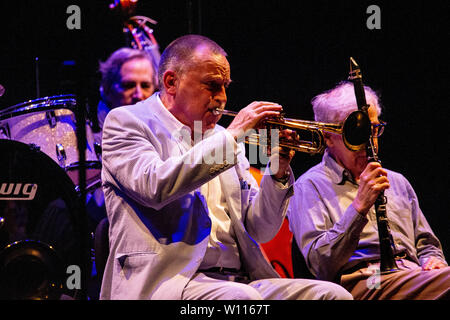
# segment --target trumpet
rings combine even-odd
[[[263,121],[263,127],[267,129],[277,129],[281,130],[288,129],[295,131],[297,138],[293,141],[281,138],[279,142],[278,146],[287,148],[311,154],[318,154],[323,152],[325,148],[324,133],[332,133],[342,135],[344,144],[349,150],[354,151],[363,150],[369,140],[371,133],[371,123],[369,118],[366,113],[358,110],[353,112],[345,119],[343,123],[329,123],[286,118],[282,115],[274,118],[270,118]],[[270,146],[270,136],[264,137],[259,134],[254,133],[245,137],[245,142],[249,144]],[[239,112],[216,108],[212,111],[214,115],[223,115],[235,117]]]

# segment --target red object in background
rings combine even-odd
[[[289,229],[289,224],[287,219],[285,219],[279,231],[275,237],[270,241],[264,244],[260,244],[267,259],[275,269],[280,276],[284,278],[293,278],[293,274],[292,257],[291,249],[293,236]]]
[[[270,241],[266,243],[260,245],[264,254],[266,258],[271,264],[280,276],[284,278],[293,278],[293,274],[292,257],[291,249],[293,236],[289,229],[289,224],[287,219],[285,219],[279,231],[275,237]],[[250,171],[258,183],[259,185],[262,178],[262,174],[260,170],[250,166]]]

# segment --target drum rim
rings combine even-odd
[[[24,240],[19,240],[9,244],[0,250],[0,270],[4,271],[7,266],[18,258],[27,256],[31,256],[38,259],[43,265],[45,265],[49,272],[47,280],[49,281],[47,286],[53,297],[51,298],[56,298],[62,294],[62,286],[64,279],[64,265],[58,252],[50,245],[42,241],[33,239],[26,239]]]
[[[86,169],[102,169],[102,165],[101,161],[97,160],[87,160],[86,159],[85,164]],[[64,167],[63,168],[66,172],[70,171],[74,171],[79,169],[80,167],[80,161],[76,161],[67,165]]]
[[[0,249],[0,261],[4,263],[5,257],[10,251],[14,251],[25,250],[29,248],[33,249],[36,247],[42,248],[51,255],[55,256],[59,260],[58,263],[60,263],[60,258],[59,254],[54,247],[40,240],[32,239],[24,239],[22,240],[18,240],[8,244],[4,247]]]
[[[46,97],[30,100],[17,104],[0,111],[0,120],[8,119],[25,114],[36,112],[40,112],[45,111],[59,109],[67,109],[72,110],[72,108],[76,106],[76,96],[73,94],[64,94],[62,95],[48,96]],[[39,110],[35,110],[38,108],[39,106]]]

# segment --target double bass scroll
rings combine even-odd
[[[152,25],[156,25],[157,21],[145,16],[135,15],[138,0],[116,0],[110,5],[110,9],[118,13],[123,21],[123,32],[129,46],[135,49],[146,51],[151,57],[154,70],[158,69],[161,53],[160,55],[159,45],[153,33]]]

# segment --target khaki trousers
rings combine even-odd
[[[352,273],[341,276],[341,285],[349,291],[353,296],[355,300],[435,300],[439,299],[450,300],[450,267],[441,268],[428,271],[423,271],[420,266],[413,262],[402,259],[396,261],[400,271],[381,275],[379,273],[379,263],[372,264],[369,267],[360,269]]]

